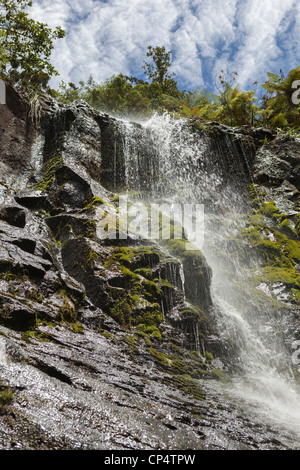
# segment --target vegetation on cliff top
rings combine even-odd
[[[291,70],[288,75],[269,73],[266,82],[260,85],[254,81],[255,90],[241,90],[237,82],[239,75],[235,72],[229,74],[221,70],[219,75],[215,94],[200,88],[193,91],[180,90],[174,73],[170,72],[172,64],[171,53],[162,46],[147,46],[146,59],[141,66],[146,76],[146,80],[126,76],[121,73],[108,78],[105,83],[97,83],[91,74],[87,82],[81,81],[77,84],[61,82],[57,91],[49,88],[49,80],[54,75],[59,75],[51,63],[50,59],[55,40],[64,37],[65,33],[61,27],[51,29],[47,25],[29,18],[27,11],[32,5],[31,0],[0,0],[0,8],[0,60],[1,64],[0,77],[20,89],[32,98],[36,94],[46,91],[63,103],[69,103],[77,99],[83,99],[96,109],[121,115],[149,115],[153,112],[170,112],[179,117],[196,118],[205,121],[215,121],[232,126],[250,125],[255,126],[268,126],[275,129],[298,130],[300,123],[298,100],[292,99],[296,92],[293,85],[300,79],[300,67]]]
[[[54,39],[63,38],[65,34],[62,28],[58,27],[53,30],[45,24],[36,21],[28,17],[27,9],[32,6],[32,2],[28,0],[0,0],[0,78],[20,88],[28,94],[31,95],[40,90],[48,91],[48,83],[51,77],[58,74],[50,60]]]
[[[292,87],[293,83],[300,79],[300,67],[291,70],[287,76],[268,73],[268,79],[260,86],[261,98],[258,99],[258,84],[255,82],[255,90],[242,91],[237,83],[238,73],[225,74],[222,70],[218,78],[217,93],[214,94],[205,89],[200,88],[194,91],[180,91],[174,76],[169,74],[171,51],[167,52],[164,47],[155,47],[149,46],[147,56],[153,62],[145,62],[143,67],[148,73],[149,82],[121,74],[112,76],[104,83],[97,83],[91,74],[86,82],[80,81],[78,85],[61,83],[59,88],[55,93],[56,98],[60,101],[67,104],[78,99],[83,99],[95,108],[106,112],[123,116],[130,115],[147,116],[154,112],[169,112],[178,117],[198,119],[202,121],[216,121],[229,126],[267,126],[275,129],[280,128],[289,131],[298,131],[300,121],[298,105],[292,98],[295,91]]]

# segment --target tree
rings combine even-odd
[[[263,97],[263,118],[268,125],[275,128],[280,128],[296,126],[300,126],[299,102],[293,100],[293,96],[295,92],[294,84],[300,84],[300,67],[297,67],[288,73],[287,77],[285,77],[281,70],[279,75],[269,72],[268,75],[268,80],[261,86],[265,89],[265,94]]]
[[[231,126],[254,125],[256,116],[259,111],[259,107],[254,103],[256,102],[255,91],[241,91],[238,84],[234,84],[238,74],[235,72],[232,74],[225,74],[222,70],[219,76],[221,88],[217,87],[220,95],[212,95],[218,108],[216,115],[216,120]]]
[[[187,92],[183,99],[181,102],[181,106],[180,115],[184,117],[197,117],[201,118],[205,120],[215,120],[216,116],[217,106],[213,99],[213,95],[206,89],[200,88],[192,92]]]
[[[61,27],[57,27],[53,30],[45,24],[36,21],[30,18],[25,10],[33,5],[30,0],[0,0],[0,77],[13,85],[24,89],[28,92],[35,93],[39,90],[48,90],[48,82],[53,75],[58,75],[58,73],[50,62],[50,57],[53,47],[53,41],[59,38],[63,38],[65,34]]]
[[[148,57],[152,59],[151,63],[144,61],[142,68],[146,71],[146,73],[148,78],[154,83],[158,84],[160,94],[166,94],[175,97],[179,97],[183,95],[183,92],[180,92],[178,88],[177,83],[174,79],[175,73],[169,73],[169,70],[172,64],[171,61],[171,52],[166,52],[165,47],[161,47],[157,46],[156,47],[148,46],[147,58]]]
[[[140,115],[147,114],[151,109],[151,101],[149,88],[152,86],[147,84],[140,80],[136,80],[131,77],[127,77],[122,74],[107,79],[103,84],[96,83],[91,74],[86,82],[80,81],[78,87],[71,83],[67,85],[62,82],[57,93],[57,99],[64,103],[69,103],[77,99],[82,99],[96,109],[100,109],[103,111],[124,116],[131,114]]]
[[[64,81],[61,81],[58,90],[55,90],[53,94],[56,99],[61,102],[65,104],[69,104],[76,100],[80,99],[81,98],[81,94],[82,88],[84,84],[81,80],[79,83],[79,87],[70,81],[67,85]]]
[[[154,110],[159,112],[166,110],[170,112],[180,112],[182,104],[181,102],[186,92],[180,92],[174,79],[174,74],[169,74],[169,68],[171,64],[170,52],[166,52],[164,47],[157,47],[153,48],[149,45],[147,56],[153,59],[151,63],[144,62],[143,67],[147,72],[150,83],[135,77],[130,77],[122,74],[114,75],[101,84],[95,82],[91,75],[86,82],[80,81],[78,85],[61,83],[55,97],[63,103],[69,103],[77,99],[83,99],[92,106],[97,109],[114,114],[125,116],[132,115],[140,116],[149,115]]]

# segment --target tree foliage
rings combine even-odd
[[[205,89],[200,88],[192,92],[163,93],[161,85],[153,74],[153,82],[147,83],[142,80],[120,74],[112,77],[102,84],[96,83],[91,75],[86,83],[80,80],[78,87],[71,83],[67,85],[62,82],[58,94],[58,100],[67,103],[77,99],[83,99],[96,108],[113,114],[146,116],[155,111],[162,112],[166,111],[174,114],[179,117],[195,118],[205,121],[217,121],[229,126],[240,126],[244,125],[257,126],[265,125],[275,128],[300,127],[300,106],[293,103],[292,96],[296,94],[294,85],[295,80],[299,80],[298,86],[300,91],[300,67],[290,72],[286,79],[282,76],[269,73],[268,79],[262,86],[264,93],[259,104],[255,90],[242,91],[236,81],[238,77],[237,73],[227,76],[221,71],[217,88],[218,93],[214,94]]]
[[[30,18],[25,10],[32,6],[31,0],[0,0],[0,77],[10,83],[18,87],[35,92],[38,90],[46,90],[51,77],[58,74],[50,60],[54,39],[63,38],[65,33],[60,26],[53,30],[45,24],[36,21]]]
[[[300,85],[300,66],[288,72],[287,78],[280,70],[280,75],[268,72],[268,79],[262,86],[265,92],[263,96],[262,110],[263,112],[264,122],[271,127],[300,126],[299,104],[292,99],[295,92],[294,83],[298,84],[298,89]]]
[[[207,89],[203,89],[199,88],[192,92],[187,92],[181,101],[181,105],[179,113],[181,117],[187,117],[191,118],[196,117],[200,118],[204,120],[215,120],[218,107],[214,100],[213,96]]]
[[[154,90],[155,86],[148,85],[141,81],[137,83],[130,77],[121,74],[113,76],[102,84],[97,83],[91,74],[87,82],[80,81],[78,87],[71,83],[67,85],[63,82],[60,85],[57,96],[60,101],[64,103],[69,103],[77,99],[83,99],[92,106],[97,109],[114,114],[125,116],[129,114],[134,115],[144,115],[150,113],[154,105]]]
[[[148,46],[147,57],[152,60],[149,62],[144,61],[142,67],[147,73],[148,82],[134,77],[129,77],[122,74],[112,76],[102,84],[96,83],[91,75],[86,82],[80,81],[78,85],[61,83],[56,97],[61,101],[65,103],[71,102],[75,99],[83,99],[88,102],[91,106],[113,114],[124,115],[130,114],[139,115],[148,115],[154,110],[158,111],[165,110],[172,112],[179,112],[182,104],[181,100],[185,96],[185,92],[179,90],[174,75],[169,72],[171,65],[171,52],[166,52],[165,47],[156,47]]]
[[[213,95],[214,100],[218,107],[215,117],[216,120],[231,126],[254,125],[259,111],[259,107],[256,103],[257,99],[255,96],[255,91],[241,91],[239,86],[236,82],[238,75],[237,71],[232,74],[225,74],[222,70],[219,77],[220,86],[217,86],[219,93],[218,95]]]
[[[156,46],[157,47],[148,46],[147,58],[150,58],[150,62],[144,61],[142,68],[144,69],[147,75],[148,79],[150,79],[151,83],[155,83],[158,85],[160,93],[176,97],[180,97],[182,94],[179,90],[176,82],[174,78],[176,73],[170,73],[169,70],[172,64],[171,59],[171,51],[167,52],[163,46],[162,47]]]

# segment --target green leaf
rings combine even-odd
[[[65,34],[62,28],[58,27],[53,30],[45,24],[36,21],[28,17],[28,13],[23,10],[32,6],[32,2],[27,0],[0,0],[0,7],[2,7],[0,18],[0,57],[2,70],[1,76],[15,86],[26,88],[28,92],[35,93],[39,90],[46,90],[50,79],[52,75],[57,75],[58,73],[50,62],[50,58],[54,40],[64,37]]]

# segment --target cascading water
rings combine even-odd
[[[231,395],[243,399],[249,404],[251,412],[261,412],[300,435],[300,397],[290,375],[280,371],[289,369],[290,355],[277,338],[275,320],[255,304],[252,291],[248,293],[249,304],[245,306],[245,296],[237,295],[241,286],[247,291],[248,269],[255,260],[244,259],[242,246],[232,245],[232,240],[242,227],[243,221],[242,214],[248,210],[247,187],[250,178],[248,157],[233,133],[224,133],[222,139],[212,137],[204,130],[194,130],[189,122],[174,119],[167,114],[163,116],[156,115],[149,120],[138,124],[120,121],[124,141],[125,175],[128,194],[132,192],[138,193],[141,200],[149,202],[163,201],[171,204],[203,204],[205,212],[205,229],[204,244],[199,246],[213,272],[212,287],[213,306],[211,314],[215,315],[221,336],[229,337],[238,349],[238,356],[235,360],[239,371],[233,379],[229,389]],[[185,226],[188,235],[190,227]]]

